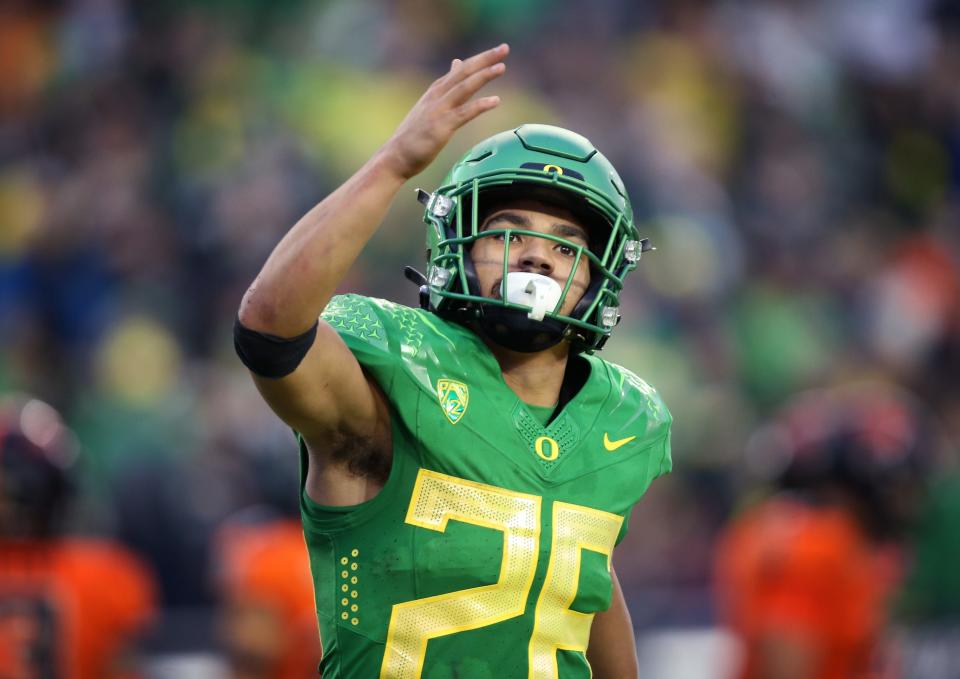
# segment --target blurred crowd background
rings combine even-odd
[[[0,392],[29,394],[58,408],[80,441],[70,533],[107,535],[130,547],[148,564],[158,583],[160,615],[145,647],[154,657],[217,652],[216,609],[224,566],[216,547],[224,526],[296,513],[297,455],[292,435],[265,407],[232,350],[231,329],[240,297],[283,232],[362,163],[388,136],[429,82],[447,69],[450,61],[506,40],[511,46],[507,75],[492,88],[504,103],[462,131],[436,163],[401,193],[385,222],[342,288],[416,305],[416,289],[402,280],[403,264],[422,266],[424,231],[413,187],[434,188],[459,154],[487,135],[527,122],[555,123],[586,135],[621,170],[643,232],[657,245],[626,288],[622,321],[603,355],[634,370],[660,390],[675,416],[673,475],[658,481],[638,507],[615,561],[642,642],[672,630],[709,630],[717,623],[709,587],[717,535],[730,516],[770,481],[771,462],[750,442],[758,427],[797,392],[814,387],[870,382],[898,385],[924,406],[946,442],[934,459],[932,477],[947,483],[957,460],[950,442],[960,440],[960,4],[946,0],[599,0],[572,2],[537,0],[173,0],[151,3],[116,0],[8,0],[0,4]],[[896,623],[906,630],[948,630],[951,611],[918,604]],[[915,601],[957,602],[955,583]],[[665,640],[655,651],[675,664],[689,657]],[[947,527],[942,549],[957,551]]]

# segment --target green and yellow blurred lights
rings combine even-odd
[[[15,169],[0,175],[0,257],[12,257],[21,253],[41,227],[45,201],[42,189],[36,181],[26,172]]]
[[[97,360],[97,376],[100,387],[111,396],[130,405],[145,407],[156,403],[170,396],[177,384],[182,362],[182,352],[176,340],[167,328],[152,318],[142,315],[134,315],[128,317],[112,328],[99,349]]]

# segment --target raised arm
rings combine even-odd
[[[276,246],[241,302],[238,318],[241,327],[276,339],[300,337],[313,327],[344,275],[382,221],[395,195],[406,180],[419,173],[432,161],[461,126],[500,103],[496,96],[473,98],[480,88],[503,72],[508,46],[502,45],[464,60],[454,60],[449,72],[431,84],[387,142],[353,176],[300,219]],[[368,379],[349,350],[332,329],[321,322],[308,352],[293,372],[275,379],[253,373],[255,382],[274,412],[304,435],[311,447],[328,446],[342,435],[377,436],[390,428],[383,425],[388,413],[377,386]]]
[[[504,71],[502,60],[507,55],[507,47],[502,45],[463,61],[455,60],[449,72],[431,84],[390,138],[353,176],[300,219],[278,244],[242,300],[239,317],[246,327],[282,337],[292,337],[311,327],[347,271],[382,221],[394,197],[403,183],[425,169],[446,145],[458,128],[499,103],[499,97],[471,98],[481,87]]]

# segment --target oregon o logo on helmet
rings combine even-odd
[[[543,166],[543,172],[554,172],[559,175],[564,175],[564,170],[560,166],[552,164],[547,164]]]

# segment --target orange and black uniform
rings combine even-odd
[[[322,653],[314,602],[314,592],[302,527],[298,520],[292,518],[254,526],[229,526],[220,535],[221,581],[228,649],[232,657],[236,675],[261,679],[303,679],[316,676]]]
[[[0,539],[0,676],[4,679],[117,679],[137,676],[122,661],[130,645],[143,630],[155,612],[155,593],[152,579],[142,564],[126,550],[110,542],[85,539],[65,539],[53,541]]]
[[[864,534],[854,517],[838,507],[817,507],[789,497],[775,497],[745,512],[730,525],[718,546],[716,580],[721,615],[725,623],[744,641],[746,654],[739,679],[762,679],[760,647],[764,638],[775,637],[799,640],[816,653],[816,668],[811,679],[872,679],[879,676],[879,643],[887,615],[888,599],[899,578],[896,556],[876,546]]]

